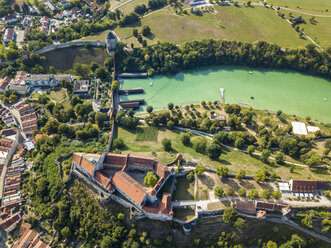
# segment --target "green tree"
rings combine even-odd
[[[277,164],[283,164],[285,160],[284,155],[284,153],[280,152],[278,152],[275,156],[275,160]]]
[[[96,70],[97,68],[98,70],[99,66],[96,62],[93,61],[90,65],[90,68],[92,72],[95,72]]]
[[[198,176],[202,175],[205,171],[206,169],[206,167],[202,165],[196,165],[195,170],[194,168],[194,173]]]
[[[308,213],[301,221],[301,223],[305,226],[309,228],[312,228],[312,223],[313,225],[312,218]]]
[[[256,171],[256,175],[255,173],[254,180],[257,182],[265,182],[266,178],[267,178],[265,172],[261,170]]]
[[[244,228],[245,224],[245,220],[241,218],[237,218],[237,219],[234,223],[234,227],[238,230],[242,230]]]
[[[173,110],[174,106],[174,104],[173,103],[169,103],[168,106],[168,108],[171,112]]]
[[[267,242],[267,248],[278,248],[278,247],[277,243],[270,240]]]
[[[103,237],[101,244],[101,248],[107,248],[112,247],[113,243],[113,239],[109,236],[107,235]]]
[[[154,187],[156,184],[158,180],[157,176],[152,172],[150,171],[148,172],[147,173],[144,179],[144,185],[148,186],[149,187]]]
[[[221,197],[224,195],[224,191],[222,187],[218,186],[217,185],[214,189],[214,192],[216,196]]]
[[[166,138],[164,138],[161,143],[162,143],[162,145],[164,149],[164,150],[169,152],[171,149],[171,140]]]
[[[235,208],[231,207],[227,207],[227,209],[226,207],[223,213],[223,222],[229,224],[233,225],[236,221],[238,219],[239,215]]]
[[[189,181],[193,181],[194,177],[194,172],[191,171],[186,177]]]
[[[108,117],[106,113],[98,112],[97,112],[95,116],[95,121],[100,129],[101,127],[105,126],[105,123],[108,119]]]
[[[242,180],[246,173],[245,172],[243,169],[240,169],[236,175],[236,179],[241,180]]]
[[[229,169],[227,167],[223,166],[219,167],[217,167],[217,172],[216,172],[218,176],[225,177],[229,175]]]
[[[46,124],[45,126],[45,130],[47,134],[48,135],[49,135],[57,133],[59,125],[60,125],[59,121],[56,119],[51,119],[53,120],[49,120]]]
[[[173,129],[175,125],[175,123],[171,120],[170,119],[167,123],[167,128],[169,129]]]
[[[65,228],[61,229],[61,235],[65,238],[70,238],[71,234],[70,228],[68,227],[63,227]]]
[[[263,149],[263,150],[260,157],[261,161],[265,163],[268,163],[268,160],[271,154],[270,150],[266,149]]]
[[[243,138],[237,138],[235,141],[235,147],[239,149],[243,148],[245,142]]]
[[[151,106],[147,106],[147,109],[146,107],[147,112],[151,114],[153,111],[153,107]]]
[[[207,146],[206,152],[208,157],[213,160],[218,159],[221,154],[221,146],[215,143],[211,143],[211,144]]]
[[[276,200],[280,199],[282,196],[282,195],[281,191],[277,190],[272,192],[272,197]]]
[[[117,79],[116,81],[115,79],[112,83],[111,88],[113,91],[120,89],[119,88]]]
[[[244,188],[240,188],[238,191],[238,195],[241,197],[246,197],[246,190]]]
[[[261,197],[265,199],[270,199],[271,193],[269,189],[263,189],[261,193]]]
[[[253,200],[259,197],[258,191],[255,189],[251,189],[248,193],[248,195],[249,199]]]
[[[141,30],[143,36],[147,37],[147,36],[151,35],[151,31],[149,26],[143,26],[142,28],[142,32]]]
[[[229,186],[226,192],[226,195],[230,197],[234,195],[235,193],[234,187],[233,189],[231,186]]]
[[[250,145],[249,147],[248,145],[247,151],[250,156],[252,156],[255,150],[255,146],[254,145]]]
[[[187,133],[182,134],[180,135],[180,139],[183,145],[187,146],[190,145],[191,141],[190,140],[190,135]]]
[[[116,149],[121,149],[125,148],[125,144],[123,139],[121,138],[118,138],[114,139],[113,143],[113,147]]]

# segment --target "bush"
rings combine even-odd
[[[226,193],[227,197],[228,195],[229,197],[234,195],[235,193],[234,187],[233,189],[231,186],[227,189]]]
[[[269,189],[263,189],[261,193],[261,197],[265,199],[270,199],[271,193]]]
[[[148,113],[152,113],[153,111],[153,107],[151,106],[147,106],[146,110]]]
[[[266,173],[263,171],[260,170],[256,171],[256,175],[255,173],[254,180],[257,182],[265,182],[265,181],[267,177],[266,178]]]
[[[248,194],[249,199],[253,200],[259,197],[258,191],[255,189],[251,189]]]
[[[125,146],[124,140],[121,138],[116,138],[113,143],[113,147],[116,149],[123,149]]]
[[[283,164],[285,160],[284,155],[282,152],[280,152],[275,155],[275,160],[277,164]]]
[[[235,147],[239,149],[243,148],[245,142],[243,138],[237,138],[235,141]]]
[[[164,138],[162,141],[162,145],[164,149],[164,150],[169,152],[171,149],[171,140],[170,139]]]
[[[249,145],[251,146],[248,146],[247,150],[248,154],[252,156],[253,152],[254,154],[255,148],[253,145]]]
[[[276,200],[280,199],[282,196],[282,195],[281,191],[277,190],[272,192],[272,197]]]
[[[167,123],[167,128],[169,129],[173,129],[175,125],[175,123],[171,120],[170,119]]]
[[[228,176],[229,172],[229,169],[227,167],[223,166],[221,167],[217,167],[217,172],[215,173],[219,176],[224,177]]]
[[[214,192],[216,196],[221,197],[224,195],[224,191],[223,188],[219,187],[221,186],[217,186],[214,188]]]
[[[238,191],[238,195],[241,197],[246,197],[246,190],[244,188],[240,188]]]
[[[206,170],[205,166],[201,165],[197,165],[195,169],[194,168],[194,173],[198,176],[202,175],[205,171]]]
[[[236,221],[239,216],[239,215],[235,208],[231,207],[228,207],[224,210],[223,215],[223,219],[224,223],[227,223],[233,225]]]
[[[236,179],[240,180],[244,178],[243,177],[245,176],[245,171],[242,169],[240,169],[237,174],[236,177]]]

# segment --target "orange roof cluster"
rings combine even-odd
[[[28,135],[32,135],[32,133],[34,130],[38,130],[37,119],[37,117],[33,108],[33,106],[26,104],[22,101],[14,105],[15,109],[16,108],[20,115],[22,129],[24,133],[25,133]]]
[[[8,230],[12,229],[13,225],[17,224],[21,219],[21,215],[20,217],[19,213],[16,213],[12,215],[8,218],[2,221],[1,226],[5,231],[10,231]]]
[[[11,125],[15,124],[14,118],[13,115],[7,107],[4,107],[0,109],[0,116],[2,120],[7,126],[11,126]]]
[[[80,153],[73,153],[73,161],[86,171],[92,176],[94,171],[95,166],[94,162],[95,163],[100,159],[101,155],[96,154]]]
[[[317,189],[317,181],[311,180],[305,180],[299,179],[301,180],[295,179],[294,179],[289,182],[292,182],[292,188],[291,186],[292,192],[309,193],[316,193]]]
[[[38,234],[29,228],[25,231],[17,242],[13,246],[13,248],[25,248],[29,247],[38,248],[49,248],[49,245],[48,245],[41,240],[39,239]]]
[[[259,209],[263,209],[269,211],[282,211],[283,208],[288,208],[291,206],[287,204],[282,204],[271,202],[260,201],[256,201],[256,208]]]
[[[164,195],[163,193],[162,201],[159,203],[157,207],[154,207],[144,206],[142,209],[147,212],[157,214],[165,214],[171,216],[173,216],[174,213],[172,208],[171,201],[171,194],[165,193]]]
[[[1,90],[5,90],[9,84],[12,79],[11,77],[7,76],[3,78],[0,82],[0,88]]]

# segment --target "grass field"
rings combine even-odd
[[[119,10],[123,12],[125,14],[127,14],[133,12],[133,11],[135,7],[135,6],[139,5],[144,4],[147,6],[148,6],[148,0],[132,0],[132,1],[120,7],[119,6]],[[124,0],[122,3],[125,2]],[[113,0],[112,2],[114,2]]]
[[[168,41],[178,43],[191,40],[200,40],[208,38],[235,40],[246,42],[252,42],[256,40],[263,40],[270,41],[285,47],[302,47],[309,43],[300,37],[287,22],[276,15],[275,11],[261,6],[250,7],[252,8],[242,6],[240,7],[229,6],[223,7],[217,6],[214,13],[206,13],[202,16],[197,16],[189,14],[177,15],[172,11],[171,12],[164,9],[142,19],[142,25],[149,25],[153,34],[162,41]]]
[[[136,136],[136,140],[139,141],[157,141],[158,133],[158,129],[155,127],[144,127],[142,128],[137,128]]]
[[[226,209],[224,208],[229,207],[231,206],[231,202],[229,201],[224,201],[222,202],[218,202],[208,203],[207,208],[212,211],[213,210]]]
[[[195,217],[195,210],[192,208],[175,208],[174,211],[174,217],[177,218],[185,220],[187,220],[191,219]]]
[[[74,74],[73,68],[76,63],[78,63],[90,65],[93,61],[102,66],[104,62],[108,55],[103,48],[98,48],[92,47],[90,48],[67,48],[55,50],[44,54],[46,60],[44,66],[47,72],[48,72],[50,66],[54,66],[59,72],[64,73]]]
[[[273,171],[283,178],[288,179],[294,178],[319,179],[329,180],[330,176],[330,172],[324,169],[318,169],[318,168],[310,170],[309,168],[293,166],[295,172],[291,173],[289,171],[292,166],[286,165],[280,165],[272,163],[268,165],[261,162],[261,161],[242,152],[231,150],[224,147],[220,158],[217,160],[211,160],[206,156],[197,152],[191,147],[184,146],[180,140],[180,136],[181,132],[177,130],[168,130],[164,128],[159,128],[157,141],[136,141],[136,131],[129,131],[118,127],[117,137],[122,137],[126,145],[126,149],[121,152],[126,153],[133,153],[146,156],[154,156],[159,162],[168,163],[174,160],[177,153],[183,154],[184,158],[190,161],[193,161],[210,168],[216,168],[219,166],[226,166],[229,168],[230,172],[236,174],[239,169],[244,169],[247,175],[255,175],[255,171],[266,169],[271,172]],[[161,142],[163,138],[167,138],[171,140],[172,144],[172,150],[170,153],[163,150]]]
[[[173,200],[193,200],[194,198],[193,193],[194,195],[194,182],[191,182],[184,177],[177,177],[176,189],[173,195]]]
[[[78,41],[105,41],[105,39],[109,31],[110,30],[107,30],[100,32],[96,34],[84,37],[82,37],[81,39],[75,40]]]
[[[50,98],[56,101],[57,102],[59,102],[63,100],[67,97],[66,91],[63,87],[62,89],[55,89],[50,92]]]
[[[297,17],[302,16],[302,17],[305,21],[305,23],[299,24],[300,29],[304,28],[304,32],[320,45],[325,48],[329,46],[331,46],[331,17],[327,18],[323,17],[314,17],[315,21],[311,23],[310,20],[312,16],[285,10],[281,10],[281,13],[284,13],[286,17],[290,19],[294,17]],[[331,7],[330,9],[330,17],[331,15]],[[291,12],[291,17],[290,15]]]
[[[273,4],[281,6],[287,6],[290,8],[295,8],[299,7],[303,9],[308,9],[313,10],[324,11],[328,9],[331,13],[331,1],[327,0],[268,0],[267,3],[269,4]]]

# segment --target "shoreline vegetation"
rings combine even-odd
[[[154,46],[150,46],[142,48],[134,48],[128,57],[124,50],[124,44],[119,43],[116,58],[119,71],[128,72],[136,72],[147,71],[149,77],[158,74],[173,74],[183,70],[196,68],[201,66],[214,65],[238,65],[243,66],[280,69],[288,69],[320,76],[331,78],[331,60],[330,58],[331,50],[321,51],[316,51],[314,44],[308,44],[305,49],[283,48],[277,45],[263,41],[257,41],[251,44],[235,41],[220,40],[206,39],[208,40],[186,42],[178,46],[172,43],[160,42]]]

